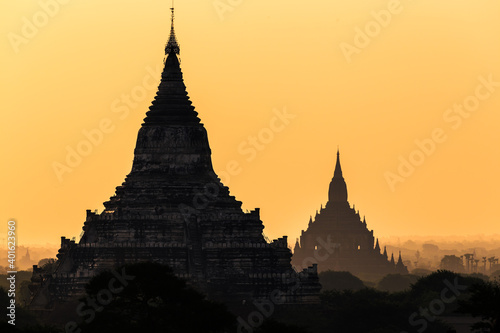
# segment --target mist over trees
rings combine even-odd
[[[421,276],[414,275],[389,274],[375,283],[364,282],[350,273],[329,271],[320,273],[320,281],[324,283],[319,304],[277,305],[269,316],[261,323],[252,328],[252,333],[318,333],[345,332],[374,333],[378,332],[391,333],[410,332],[423,329],[427,332],[447,332],[452,324],[447,318],[466,317],[475,328],[487,328],[494,332],[498,332],[500,308],[500,283],[481,274],[459,274],[444,269]],[[71,327],[82,332],[203,332],[214,333],[237,332],[239,313],[223,304],[209,300],[183,280],[177,278],[167,266],[149,263],[123,266],[127,275],[134,277],[126,287],[118,293],[98,311],[90,311],[93,307],[88,304],[81,309],[85,314]],[[40,326],[40,321],[19,303],[18,310],[18,325],[14,328],[5,322],[5,318],[0,318],[0,331],[5,332],[64,332],[63,327]],[[109,281],[114,275],[110,272],[103,272],[91,280],[86,289],[86,295],[80,299],[82,303],[97,298],[99,293],[109,287]],[[9,301],[5,291],[0,288],[0,306],[5,307]]]
[[[408,267],[409,271],[413,271],[417,269],[423,269],[433,271],[440,269],[450,270],[460,273],[480,273],[489,275],[495,271],[500,269],[500,235],[492,236],[472,236],[468,238],[450,237],[413,237],[410,239],[402,240],[399,238],[382,238],[384,243],[388,244],[387,249],[389,253],[401,251],[403,256],[404,264]]]

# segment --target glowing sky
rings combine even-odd
[[[189,94],[208,132],[216,171],[246,210],[260,207],[266,235],[273,239],[287,234],[292,243],[321,204],[325,204],[338,144],[351,204],[355,204],[377,236],[416,235],[459,235],[500,233],[498,202],[500,195],[500,37],[500,1],[430,0],[299,1],[281,0],[177,0],[175,29],[181,46],[181,64]],[[0,126],[2,163],[0,221],[17,218],[20,243],[59,243],[59,236],[79,236],[87,209],[100,209],[130,170],[137,132],[156,90],[170,25],[170,1],[78,0],[43,0],[39,1],[3,1],[0,5],[0,80],[2,119]],[[67,161],[68,149],[86,153],[82,156]],[[54,170],[54,162],[69,168],[58,175]],[[417,166],[402,166],[401,158]],[[86,133],[95,135],[90,145]]]

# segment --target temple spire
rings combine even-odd
[[[174,8],[171,8],[172,14],[172,25],[169,40],[165,49],[166,54],[164,62],[164,67],[157,93],[146,115],[143,126],[154,126],[162,124],[196,125],[200,123],[200,119],[197,117],[198,113],[194,109],[190,100],[185,86],[178,56],[179,52],[179,46],[176,39],[174,31]]]
[[[404,265],[401,254],[401,251],[399,251],[399,255],[398,262],[397,261],[396,267],[397,271],[401,274],[408,274],[408,270],[406,266]]]
[[[399,264],[403,264],[401,253],[401,251],[399,251],[399,256],[397,265],[398,264],[399,266]]]
[[[337,153],[337,157],[336,164],[335,168],[334,177],[343,177],[342,172],[340,161],[340,156],[339,149],[338,147]]]
[[[340,161],[340,153],[337,149],[337,157],[335,169],[333,178],[330,184],[329,193],[329,202],[339,202],[347,205],[347,200],[348,196],[347,191],[347,187],[345,181],[343,177]]]
[[[295,251],[300,250],[299,238],[296,238],[296,243],[294,249],[294,254],[295,252]]]
[[[172,7],[170,8],[171,12],[171,25],[170,36],[165,48],[165,53],[167,56],[171,53],[173,52],[178,55],[180,54],[180,48],[175,35],[174,24],[174,4],[172,0]]]

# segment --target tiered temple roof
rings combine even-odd
[[[398,264],[388,260],[386,247],[382,255],[379,240],[374,238],[373,230],[369,230],[365,218],[361,219],[359,212],[349,204],[347,188],[343,175],[340,160],[340,154],[338,150],[334,174],[329,187],[328,202],[325,207],[321,208],[314,219],[310,219],[307,230],[302,230],[300,238],[296,243],[292,260],[292,264],[298,269],[314,263],[318,265],[318,271],[334,270],[339,271],[349,271],[354,274],[369,276],[393,273],[408,273],[400,255]]]
[[[271,291],[280,290],[285,294],[288,302],[316,302],[320,287],[315,266],[306,267],[297,274],[290,264],[292,254],[287,244],[286,236],[269,243],[265,240],[258,208],[248,213],[242,211],[240,202],[230,195],[228,187],[224,186],[213,170],[207,132],[188,96],[178,57],[180,50],[174,31],[172,9],[172,23],[170,37],[165,49],[166,53],[163,72],[156,96],[138,133],[132,168],[122,185],[118,186],[114,196],[104,203],[105,209],[100,214],[88,210],[83,228],[84,234],[78,243],[62,237],[56,271],[48,275],[35,265],[31,289],[34,293],[31,309],[47,308],[81,294],[90,278],[100,272],[123,264],[149,261],[170,265],[178,276],[187,278],[200,289],[213,297],[246,299],[268,297]]]

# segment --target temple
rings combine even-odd
[[[33,294],[30,309],[47,309],[82,294],[86,283],[98,273],[124,264],[148,261],[165,264],[172,268],[177,276],[184,278],[209,296],[218,299],[230,298],[244,300],[269,296],[270,291],[279,290],[285,295],[288,303],[317,302],[320,288],[315,264],[296,272],[291,265],[291,255],[286,236],[270,242],[266,241],[258,208],[247,213],[242,211],[242,203],[231,196],[228,187],[224,186],[213,170],[207,132],[188,96],[178,58],[180,48],[175,35],[172,8],[172,25],[169,39],[165,49],[164,67],[157,93],[138,133],[132,169],[110,199],[104,203],[105,209],[100,213],[88,210],[80,242],[62,237],[55,272],[46,272],[34,265],[31,289]]]
[[[328,201],[325,207],[316,212],[315,218],[311,217],[308,224],[307,230],[303,230],[295,245],[292,262],[295,268],[300,269],[312,264],[317,264],[319,272],[328,270],[341,271],[348,271],[356,275],[366,278],[380,276],[392,273],[399,273],[404,274],[408,273],[407,269],[402,260],[400,252],[397,264],[394,259],[394,254],[390,261],[385,247],[382,254],[378,238],[375,242],[373,230],[369,230],[365,218],[361,219],[359,213],[349,203],[346,183],[343,176],[340,160],[340,154],[338,150],[334,175],[329,187]]]

